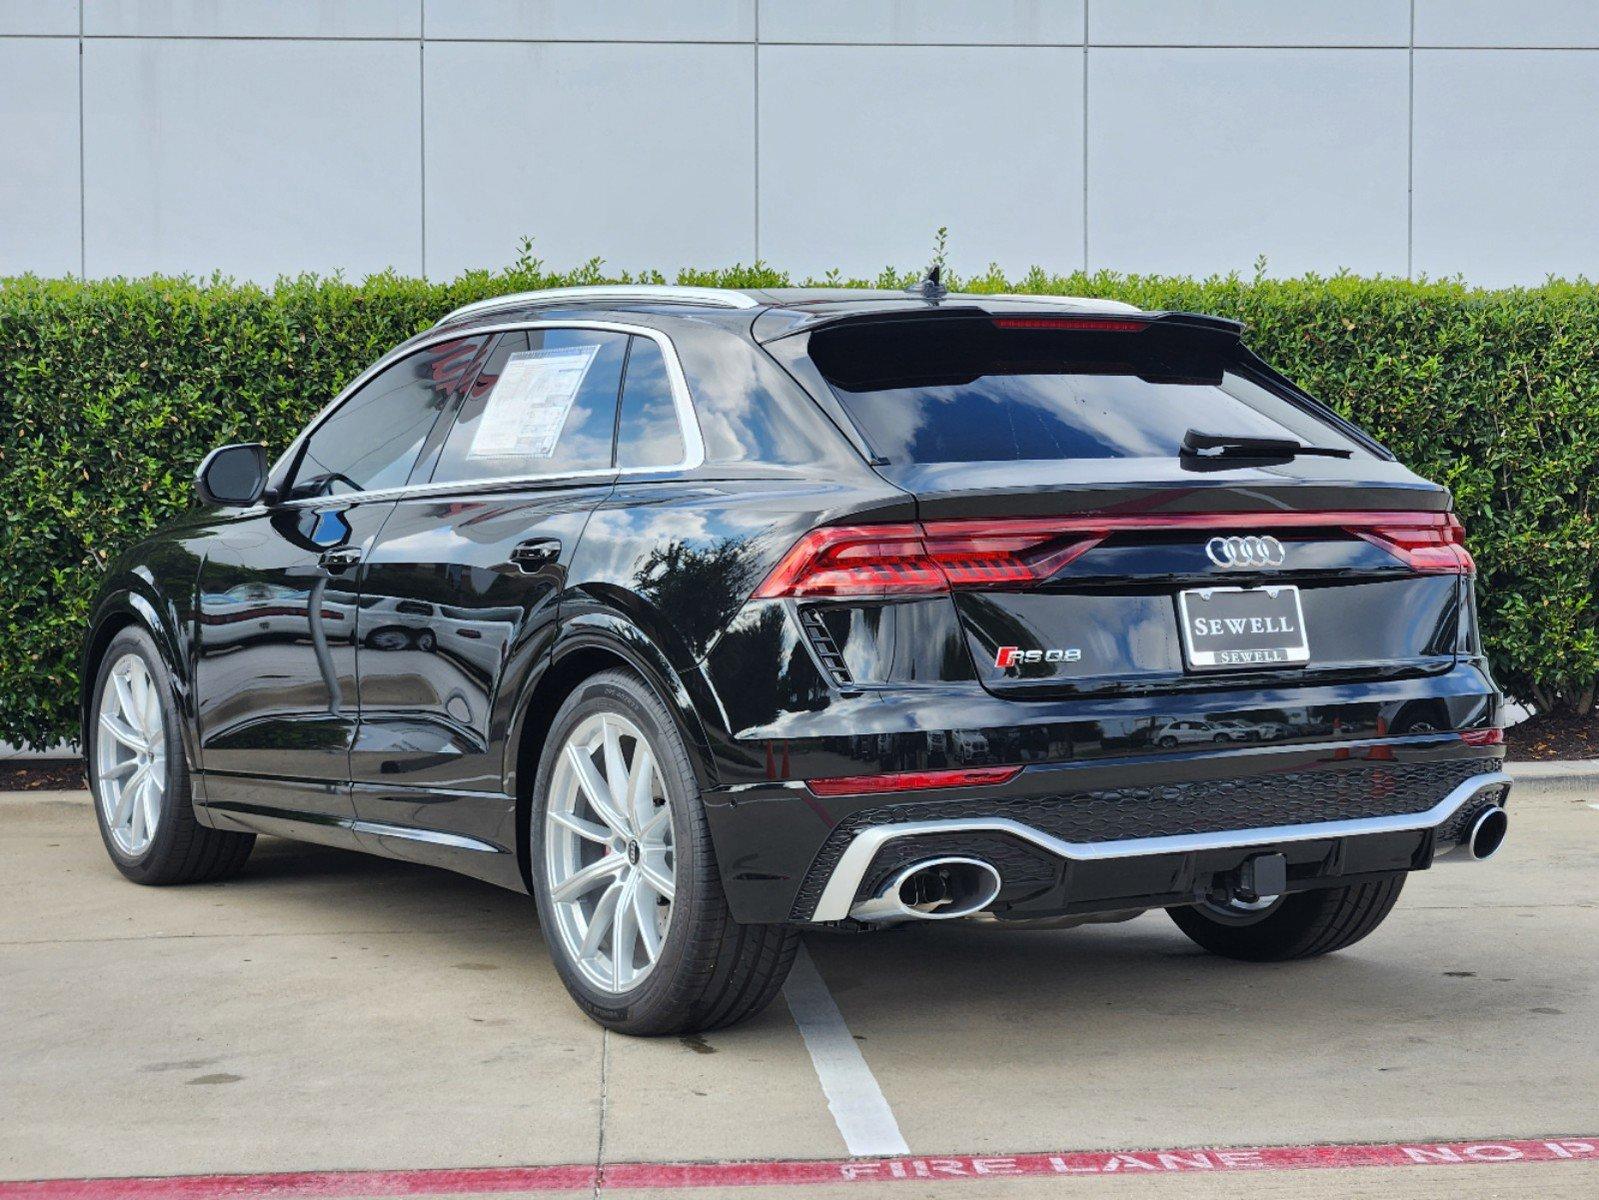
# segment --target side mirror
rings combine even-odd
[[[234,507],[247,507],[256,503],[264,492],[267,475],[267,465],[264,446],[256,442],[225,446],[212,451],[201,464],[195,476],[196,489],[202,501],[210,504]]]

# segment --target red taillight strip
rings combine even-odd
[[[1464,545],[1464,530],[1458,518],[1452,514],[1438,514],[1443,520],[1429,521],[1408,520],[1349,527],[1350,531],[1391,554],[1419,572],[1433,573],[1472,574],[1475,570],[1474,560]],[[1416,514],[1427,518],[1436,514]]]
[[[1468,744],[1476,746],[1496,746],[1503,745],[1505,741],[1505,732],[1503,728],[1495,727],[1473,729],[1460,731],[1459,736],[1462,741]]]
[[[806,786],[818,796],[840,796],[979,786],[999,786],[1015,778],[1023,769],[1019,766],[1009,767],[986,767],[905,772],[813,779],[806,781]]]
[[[992,320],[996,328],[1010,330],[1057,330],[1103,332],[1140,332],[1149,327],[1148,320],[1065,316],[1047,317],[997,317]]]
[[[1470,574],[1474,569],[1458,518],[1452,513],[1383,511],[1251,512],[1247,513],[1098,513],[1042,518],[957,519],[858,526],[826,526],[811,530],[792,547],[753,594],[754,598],[942,594],[954,589],[1022,587],[1041,582],[1118,530],[1224,530],[1340,528],[1383,549],[1417,572]]]
[[[947,591],[947,582],[927,560],[920,526],[907,523],[872,526],[836,526],[814,529],[802,537],[779,562],[753,594],[758,599],[786,596],[891,594]]]
[[[753,598],[927,594],[947,594],[952,588],[1013,587],[1038,583],[1104,538],[1104,533],[1064,529],[1059,521],[1045,520],[957,521],[817,528],[801,538],[756,590]]]

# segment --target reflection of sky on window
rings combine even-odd
[[[649,339],[638,338],[628,359],[618,434],[618,466],[664,466],[680,462],[685,452],[664,358],[658,345]]]
[[[840,394],[850,411],[861,421],[876,452],[898,462],[1029,460],[1099,457],[1148,457],[1176,455],[1186,429],[1201,426],[1205,431],[1291,437],[1292,431],[1226,390],[1249,385],[1229,374],[1223,386],[1147,382],[1128,375],[1002,375],[985,377],[967,384]]]
[[[753,418],[754,408],[750,398],[757,394],[761,386],[753,355],[721,353],[701,355],[695,365],[694,390],[695,406],[703,437],[713,458],[738,460],[750,456],[761,457],[764,449],[760,426]]]
[[[793,380],[768,355],[751,353],[746,342],[734,334],[702,329],[676,343],[686,375],[708,462],[752,461],[775,467],[823,463],[840,450],[836,430],[821,409],[796,390]]]
[[[625,467],[675,464],[683,459],[683,447],[674,409],[655,409],[638,414],[628,413],[622,436],[622,444],[619,450],[619,465]]]

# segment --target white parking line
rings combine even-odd
[[[803,1038],[831,1112],[851,1156],[881,1156],[906,1155],[910,1152],[890,1107],[807,950],[801,946],[783,992]]]

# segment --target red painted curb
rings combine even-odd
[[[622,1187],[666,1189],[916,1181],[920,1182],[1002,1177],[1071,1177],[1112,1174],[1133,1175],[1383,1167],[1482,1166],[1529,1162],[1584,1161],[1599,1163],[1599,1134],[1575,1138],[1439,1143],[1274,1146],[1246,1148],[1198,1148],[836,1160],[773,1160],[669,1164],[623,1163],[606,1165],[601,1173],[589,1165],[377,1171],[348,1171],[0,1181],[0,1200],[191,1200],[198,1197],[249,1197],[294,1198],[452,1195]]]

